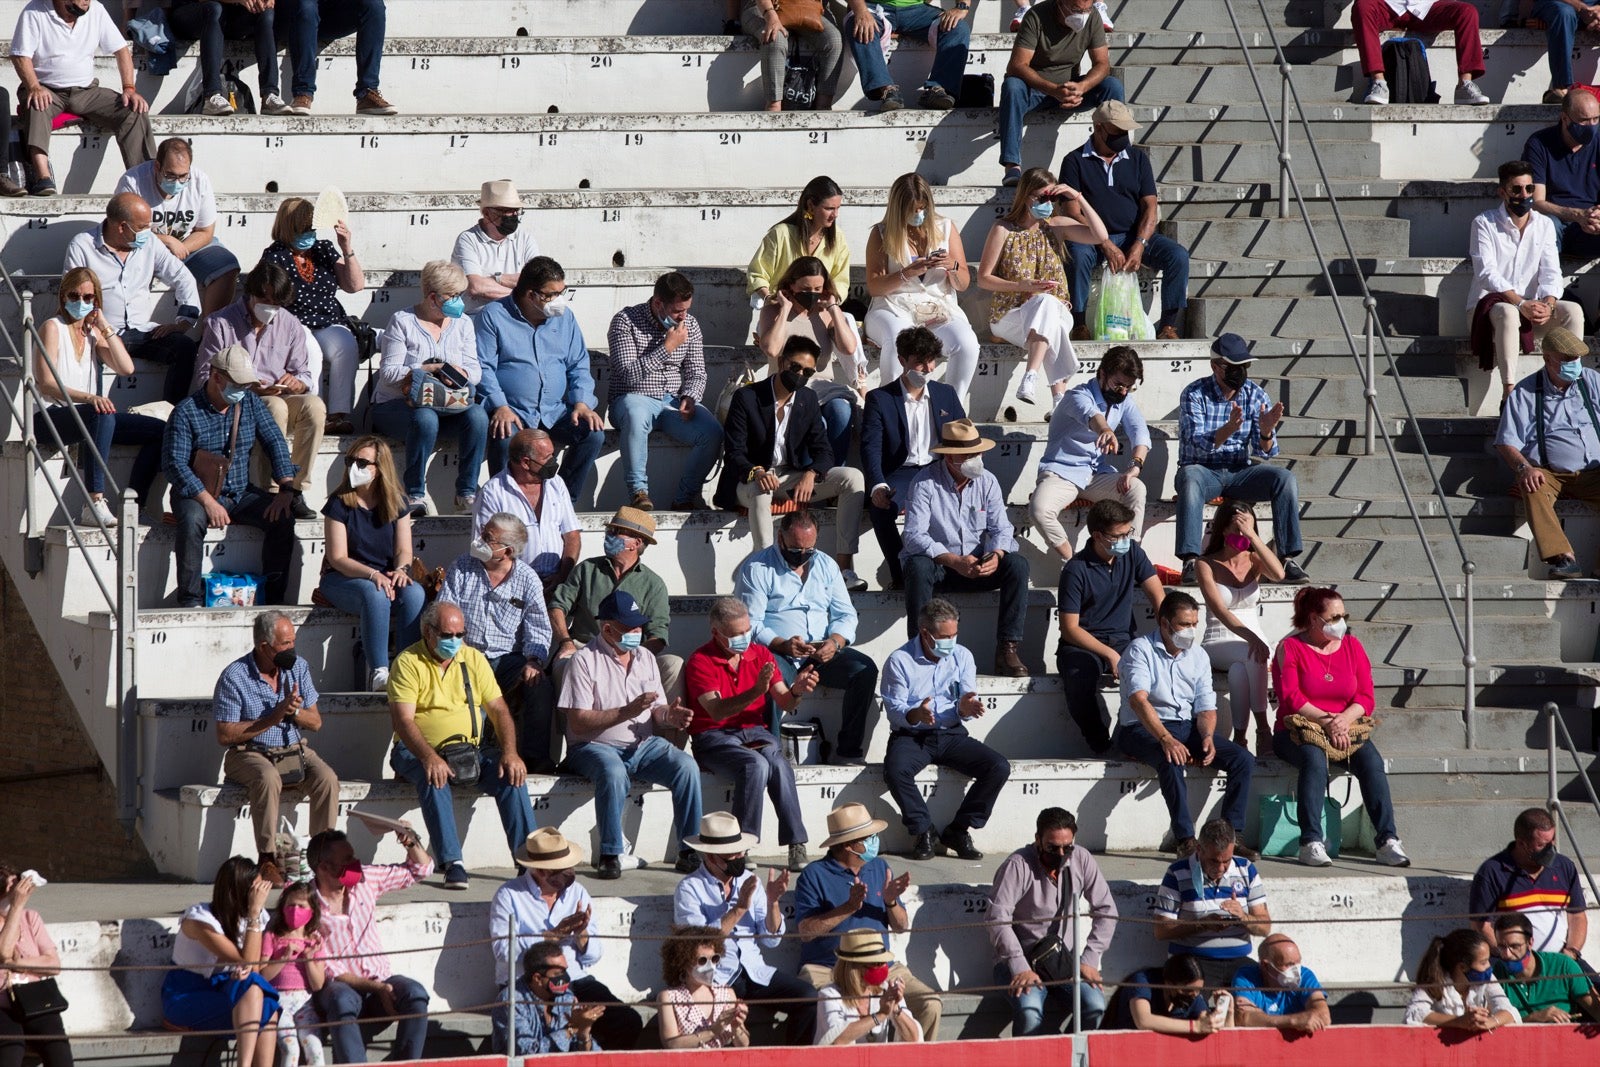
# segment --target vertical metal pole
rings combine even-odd
[[[140,815],[138,766],[138,726],[136,673],[138,606],[137,573],[138,505],[134,489],[124,489],[117,538],[116,570],[117,616],[114,637],[116,652],[115,673],[115,692],[118,705],[117,778],[118,819],[131,839]]]
[[[517,972],[515,915],[510,915],[507,922],[506,1000],[507,1018],[507,1055],[511,1064],[520,1062],[517,1053],[517,1033],[515,1011],[516,992],[515,981]]]
[[[1369,296],[1365,302],[1366,314],[1365,423],[1365,455],[1370,456],[1375,455],[1375,425],[1377,406],[1375,343],[1376,318],[1375,307],[1375,299]]]
[[[1072,948],[1073,1006],[1072,1038],[1073,1042],[1073,1067],[1087,1067],[1088,1057],[1087,1036],[1083,1033],[1082,1018],[1082,951],[1079,921],[1081,898],[1078,887],[1074,884],[1070,897],[1069,916]]]
[[[1475,618],[1474,584],[1475,564],[1466,559],[1462,564],[1462,570],[1465,577],[1464,588],[1464,631],[1465,645],[1462,661],[1465,670],[1464,685],[1464,709],[1466,748],[1470,750],[1476,748],[1476,728],[1475,713],[1476,691]]]
[[[1558,706],[1553,702],[1548,702],[1543,705],[1543,712],[1546,717],[1547,733],[1547,810],[1554,812],[1559,806],[1557,764],[1557,734],[1556,717],[1559,713]]]
[[[32,307],[33,293],[31,289],[24,289],[21,294],[22,348],[22,431],[27,476],[25,482],[26,536],[31,539],[39,534],[34,471],[37,442],[34,430],[34,407],[33,392],[35,384],[33,335],[34,331]]]
[[[1283,219],[1288,217],[1289,189],[1289,175],[1291,156],[1289,152],[1289,127],[1290,81],[1292,66],[1285,60],[1278,65],[1281,74],[1280,97],[1280,123],[1278,205],[1278,218]]]

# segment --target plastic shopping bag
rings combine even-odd
[[[1118,342],[1154,339],[1154,331],[1144,311],[1136,273],[1114,272],[1103,266],[1092,290],[1089,322],[1096,340]]]

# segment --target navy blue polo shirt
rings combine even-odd
[[[890,876],[890,869],[886,860],[879,857],[865,864],[858,875],[830,856],[807,864],[801,874],[795,892],[796,927],[805,920],[834,909],[848,902],[852,888],[858,879],[867,886],[867,895],[856,914],[845,919],[829,935],[801,943],[801,964],[816,964],[832,968],[840,935],[853,929],[868,929],[888,933],[888,913],[883,901],[883,891]]]
[[[1162,985],[1165,980],[1160,968],[1134,972],[1125,980],[1114,999],[1103,1029],[1131,1030],[1136,1028],[1131,1009],[1131,1001],[1146,1000],[1153,1014],[1181,1020],[1198,1020],[1210,1009],[1204,996],[1194,995],[1184,1009],[1174,1010],[1169,1005],[1169,994],[1167,990],[1153,990],[1152,986]]]
[[[1597,168],[1597,154],[1600,150],[1600,137],[1595,138],[1575,152],[1569,150],[1558,124],[1537,131],[1528,138],[1521,158],[1530,164],[1534,183],[1545,185],[1547,200],[1559,206],[1589,208],[1600,202],[1600,172]]]
[[[1124,556],[1113,556],[1109,565],[1101,560],[1091,545],[1076,555],[1063,566],[1058,591],[1058,612],[1078,614],[1081,626],[1097,639],[1120,651],[1137,633],[1134,621],[1133,602],[1137,587],[1157,572],[1138,543],[1133,543]]]
[[[1157,196],[1157,189],[1149,156],[1141,148],[1131,146],[1112,161],[1109,178],[1105,161],[1095,153],[1090,141],[1080,148],[1065,155],[1060,170],[1060,181],[1079,190],[1101,218],[1109,234],[1127,234],[1135,229],[1142,198]]]

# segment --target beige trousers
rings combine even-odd
[[[813,501],[837,500],[837,516],[835,554],[854,555],[858,548],[862,513],[865,501],[864,476],[859,469],[836,465],[815,481]],[[762,492],[754,482],[741,482],[736,490],[739,503],[748,510],[753,551],[760,552],[774,543],[772,505],[775,494],[788,494],[807,472],[786,468],[773,468],[772,472],[778,476],[780,484],[776,493]]]

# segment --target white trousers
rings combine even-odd
[[[964,408],[968,406],[968,392],[977,367],[979,355],[979,341],[970,324],[963,316],[927,328],[941,341],[947,362],[940,380],[954,388]],[[865,328],[869,339],[880,347],[880,385],[887,386],[901,376],[903,369],[899,362],[895,342],[901,332],[916,325],[910,317],[884,306],[878,306],[868,312],[865,321]]]
[[[1043,337],[1047,346],[1047,353],[1042,368],[1049,384],[1065,381],[1077,371],[1079,364],[1070,339],[1073,322],[1069,307],[1054,295],[1041,293],[1036,295],[1012,310],[991,326],[993,334],[1026,350],[1031,333]]]

